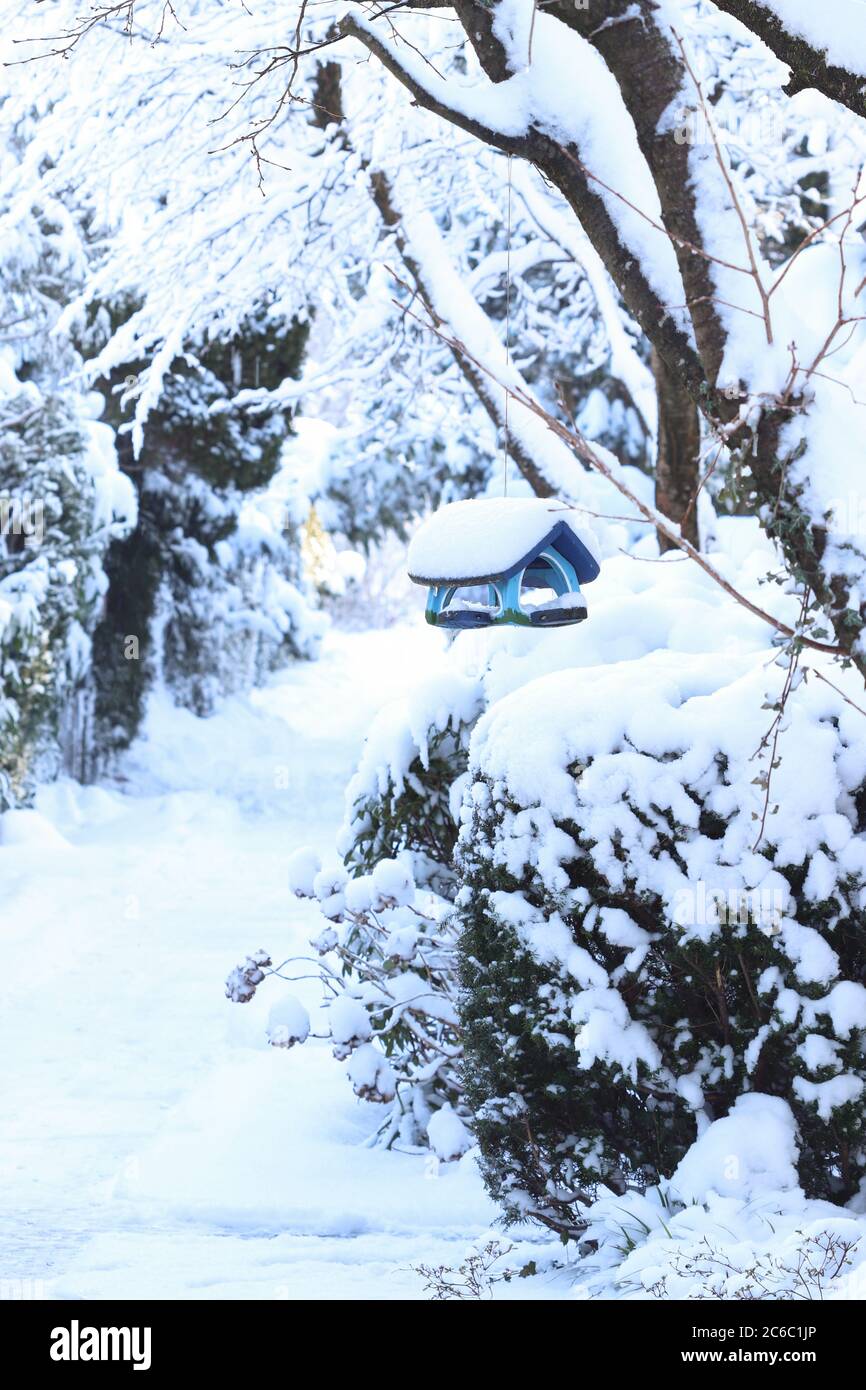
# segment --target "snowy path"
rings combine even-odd
[[[429,632],[409,627],[369,635],[333,634],[319,663],[293,667],[251,703],[236,701],[208,722],[156,705],[147,736],[128,763],[125,791],[64,783],[43,793],[36,812],[5,817],[0,855],[3,958],[0,1027],[0,1281],[36,1280],[47,1297],[412,1297],[423,1291],[412,1266],[420,1261],[454,1262],[494,1218],[470,1162],[432,1178],[422,1158],[361,1147],[376,1115],[355,1102],[341,1070],[322,1043],[277,1053],[263,1045],[265,1001],[234,1007],[222,998],[227,971],[250,949],[304,950],[313,916],[287,892],[286,859],[299,843],[329,847],[341,813],[342,791],[372,713],[436,657]]]

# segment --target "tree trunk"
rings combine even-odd
[[[658,437],[655,485],[655,505],[668,518],[681,526],[683,536],[698,549],[699,543],[697,508],[697,494],[700,478],[700,426],[697,408],[678,378],[657,352],[652,350],[652,365],[657,387],[658,411]],[[659,532],[659,545],[662,552],[676,547]]]

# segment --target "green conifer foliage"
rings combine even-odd
[[[778,886],[769,902],[747,891],[702,907],[696,863],[733,875],[744,859],[718,852],[724,835],[736,828],[747,798],[722,752],[697,778],[679,772],[677,745],[665,759],[616,741],[571,768],[580,814],[564,817],[513,795],[505,779],[477,774],[466,800],[458,847],[461,1002],[466,1098],[474,1114],[486,1182],[514,1219],[528,1214],[568,1236],[580,1232],[579,1202],[602,1191],[644,1187],[671,1176],[703,1123],[726,1115],[740,1094],[754,1090],[785,1099],[799,1129],[799,1175],[805,1194],[844,1203],[857,1192],[866,1172],[862,1101],[866,1086],[866,942],[863,878],[846,855],[864,830],[862,797],[846,803],[850,827],[832,844],[843,817],[816,818],[814,837],[807,813],[799,812],[801,859],[795,837],[773,843],[772,828],[742,873]],[[850,777],[846,741],[831,718],[818,725],[831,779]],[[667,882],[697,889],[689,914],[681,917]]]
[[[134,482],[140,507],[137,530],[111,548],[106,563],[110,583],[104,618],[94,638],[94,668],[98,741],[106,757],[128,746],[141,724],[145,699],[158,668],[178,701],[200,714],[210,713],[219,694],[254,683],[262,674],[262,642],[233,628],[228,609],[240,603],[261,558],[241,548],[227,555],[224,543],[235,540],[244,498],[266,487],[276,472],[283,444],[291,431],[290,411],[273,406],[250,412],[231,405],[236,393],[250,389],[274,390],[286,377],[299,374],[309,326],[271,318],[262,304],[230,339],[209,342],[176,361],[163,383],[159,404],[148,415],[138,456],[134,454],[130,429],[132,410],[123,393],[143,364],[128,363],[100,385],[106,401],[106,418],[116,430],[121,465]],[[299,573],[294,518],[285,517],[282,553],[269,558],[286,581],[296,581]],[[101,309],[88,336],[96,344],[119,316]],[[304,655],[303,640],[277,633],[271,645],[293,655]]]
[[[101,609],[105,580],[100,563],[112,532],[119,529],[105,513],[97,479],[88,461],[92,445],[77,413],[75,394],[43,393],[32,383],[23,383],[21,393],[7,398],[0,408],[0,493],[4,521],[0,549],[0,808],[30,801],[36,777],[54,775],[64,761],[60,744],[64,724],[74,743],[79,737],[70,707],[85,691],[91,634]]]

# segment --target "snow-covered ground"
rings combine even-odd
[[[317,907],[290,892],[288,859],[303,844],[331,853],[347,784],[374,716],[389,701],[419,690],[456,689],[440,636],[417,622],[366,633],[330,632],[319,662],[294,665],[249,699],[232,699],[210,720],[199,720],[157,697],[118,784],[86,788],[67,781],[42,789],[36,809],[0,816],[0,930],[3,948],[0,988],[0,1296],[67,1298],[403,1299],[430,1296],[420,1265],[458,1267],[491,1240],[513,1247],[494,1272],[536,1264],[541,1273],[484,1290],[509,1299],[655,1297],[702,1297],[718,1284],[721,1246],[734,1273],[757,1264],[774,1289],[786,1290],[806,1244],[823,1268],[827,1241],[847,1243],[851,1255],[823,1296],[862,1299],[866,1265],[862,1201],[848,1210],[804,1198],[797,1184],[792,1117],[779,1098],[743,1096],[736,1113],[708,1128],[686,1156],[668,1191],[602,1198],[589,1214],[598,1255],[581,1261],[540,1230],[502,1232],[470,1153],[455,1163],[371,1145],[381,1108],[358,1101],[324,1040],[289,1050],[268,1047],[265,1026],[274,995],[267,989],[243,1007],[224,999],[225,977],[246,954],[264,947],[278,960],[304,954],[323,923]],[[323,1033],[315,970],[293,986]],[[719,1185],[729,1155],[742,1159],[736,1182]],[[511,666],[501,652],[496,680],[507,685]],[[739,1297],[729,1279],[716,1296]],[[393,742],[403,747],[397,714]]]
[[[456,1264],[496,1219],[470,1158],[436,1170],[429,1159],[364,1146],[379,1111],[357,1101],[324,1042],[286,1052],[267,1048],[259,1000],[241,1008],[222,997],[226,973],[248,950],[305,948],[318,914],[289,893],[285,863],[299,843],[330,848],[347,780],[373,713],[440,658],[439,638],[418,625],[378,633],[329,635],[321,662],[294,666],[249,701],[235,701],[206,722],[155,701],[145,736],[125,763],[123,786],[83,788],[69,781],[42,791],[36,812],[10,813],[0,822],[3,938],[0,1133],[0,1280],[27,1280],[46,1297],[291,1298],[391,1298],[424,1296],[419,1262]],[[318,989],[312,980],[297,991],[315,1005]]]

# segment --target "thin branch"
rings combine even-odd
[[[760,300],[768,345],[773,345],[773,334],[768,295],[760,275],[748,223],[721,148],[717,132],[700,83],[693,68],[684,43],[675,28],[672,32],[679,47],[683,63],[696,89],[704,118],[710,133],[716,159],[731,198],[742,231],[750,266],[749,274],[754,281]]]
[[[809,667],[807,671],[805,672],[806,676],[813,674],[820,680],[827,684],[852,708],[866,717],[866,711],[860,706],[853,701],[837,686],[824,675],[814,667]]]
[[[581,461],[602,474],[673,545],[682,550],[720,587],[742,606],[786,638],[795,639],[803,646],[833,655],[844,655],[844,649],[839,646],[809,638],[759,607],[734,587],[659,511],[645,503],[624,483],[578,430],[566,427],[532,397],[503,383],[456,338],[450,336],[432,323],[426,322],[406,307],[394,301],[397,306],[452,349],[464,355],[485,375],[489,377],[517,401],[543,421],[554,434],[569,446]]]
[[[762,841],[769,812],[773,772],[777,765],[777,752],[787,701],[794,687],[794,682],[802,650],[800,641],[795,639],[791,644],[789,659],[782,691],[777,704],[775,716],[769,729],[762,739],[751,759],[757,758],[770,742],[770,754],[768,767],[763,777],[758,779],[762,785],[764,794],[757,837],[752,847],[752,853],[756,852]],[[806,620],[811,593],[807,586],[803,592],[798,630]]]

